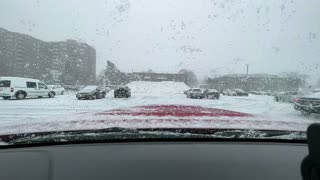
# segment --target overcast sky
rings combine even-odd
[[[320,0],[314,0],[178,0],[0,0],[0,27],[13,31],[28,34],[45,41],[60,41],[68,39],[73,39],[88,43],[96,48],[97,54],[97,67],[98,71],[105,67],[107,59],[112,61],[124,72],[139,71],[145,71],[151,68],[156,72],[176,72],[183,67],[196,71],[200,76],[231,73],[246,73],[245,64],[250,64],[250,73],[269,73],[276,74],[286,71],[296,71],[314,76],[320,77],[319,65],[320,61]]]

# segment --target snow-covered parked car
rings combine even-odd
[[[190,89],[187,93],[186,92],[187,98],[196,99],[200,99],[204,98],[204,95],[201,89],[199,88],[194,88]]]
[[[250,91],[249,93],[253,95],[260,95],[259,91]]]
[[[204,97],[208,99],[219,99],[220,98],[220,94],[219,91],[218,91],[215,89],[208,89],[204,91]]]
[[[122,86],[118,87],[118,88],[114,90],[114,98],[130,98],[131,96],[131,89],[127,86]]]
[[[235,91],[237,96],[247,96],[250,94],[241,89],[234,89],[234,91]]]
[[[30,98],[37,98],[48,97],[52,98],[56,95],[55,94],[47,85],[39,80],[35,79],[26,78],[14,77],[0,77],[0,95],[3,99],[7,99],[14,98],[21,100],[21,99]]]
[[[313,113],[318,114],[320,114],[320,93],[315,93],[313,94],[308,96],[297,98],[294,101],[294,108],[299,111],[303,114],[305,115],[309,115]]]
[[[76,95],[77,99],[89,99],[93,100],[96,99],[100,99],[105,98],[107,91],[106,93],[106,89],[105,91],[104,88],[97,86],[86,86],[86,87],[79,91]]]
[[[264,91],[251,91],[248,93],[255,95],[266,95],[271,94]]]
[[[264,91],[259,91],[259,94],[262,95],[268,95],[268,93]]]
[[[274,101],[281,102],[290,102],[290,103],[294,102],[294,98],[295,99],[301,95],[299,92],[291,91],[293,92],[281,92],[276,95],[275,95],[274,99],[276,100]]]
[[[48,86],[55,94],[56,95],[63,95],[65,92],[65,88],[64,88],[60,85],[48,85]]]
[[[225,90],[221,93],[225,96],[237,96],[237,93],[235,91],[228,89],[226,90]]]

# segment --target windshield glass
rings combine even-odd
[[[320,60],[320,0],[314,0],[170,0],[27,0],[0,0],[0,78],[5,81],[0,81],[0,135],[34,132],[109,128],[113,127],[128,128],[162,128],[185,129],[190,128],[252,130],[299,132],[305,132],[309,124],[320,121]],[[43,88],[46,84],[51,84],[50,88]],[[101,87],[101,90],[93,92],[97,87]],[[42,87],[38,82],[44,82]],[[285,136],[289,139],[295,136]]]

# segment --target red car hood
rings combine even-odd
[[[154,105],[150,106],[143,106],[121,109],[117,109],[94,113],[82,113],[71,116],[65,117],[62,119],[58,118],[54,120],[30,123],[20,124],[3,127],[0,127],[0,135],[9,134],[29,133],[38,132],[58,131],[77,130],[101,129],[115,127],[140,129],[153,128],[162,128],[183,129],[187,128],[212,129],[242,129],[265,130],[303,131],[307,129],[308,124],[302,123],[272,120],[249,114],[233,111],[195,106],[171,105]]]

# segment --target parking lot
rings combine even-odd
[[[64,95],[57,96],[54,98],[31,99],[19,100],[6,100],[0,99],[0,122],[2,125],[7,124],[24,123],[44,121],[64,120],[77,115],[80,113],[93,112],[99,112],[119,108],[129,108],[137,106],[166,104],[185,105],[191,105],[222,109],[248,113],[260,116],[266,118],[271,121],[286,121],[304,123],[311,123],[319,120],[318,116],[305,117],[299,112],[294,110],[292,104],[275,102],[272,96],[266,96],[250,95],[247,97],[241,97],[221,96],[220,100],[198,99],[187,99],[184,94],[169,93],[165,94],[157,93],[133,93],[131,98],[127,99],[115,99],[112,92],[108,93],[106,98],[93,100],[78,100],[76,97],[74,92],[68,92]]]

